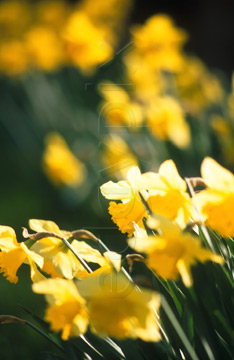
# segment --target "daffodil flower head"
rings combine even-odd
[[[7,279],[8,280],[13,283],[17,283],[18,279],[17,272],[19,268],[23,263],[27,263],[30,265],[31,273],[31,279],[36,282],[43,279],[43,275],[42,275],[37,268],[37,264],[42,269],[44,261],[43,257],[36,253],[28,249],[24,243],[18,243],[17,241],[15,232],[13,228],[6,226],[0,226],[0,250],[1,248],[0,257],[0,270]]]
[[[119,180],[126,177],[128,171],[131,167],[139,165],[137,159],[127,144],[124,139],[117,135],[114,134],[106,136],[103,140],[104,145],[103,150],[101,157],[102,162],[105,167],[105,171],[113,178]]]
[[[181,48],[187,37],[184,31],[175,27],[172,20],[169,16],[162,14],[155,15],[148,19],[144,25],[140,26],[135,26],[132,30],[133,38],[133,42],[138,52],[144,56],[146,62],[154,69],[162,69],[170,71],[178,71],[181,67],[183,63],[183,57],[181,53]]]
[[[67,185],[75,188],[82,184],[86,176],[86,171],[85,167],[82,163],[70,150],[64,139],[57,133],[49,133],[46,138],[46,148],[43,155],[43,167],[45,172],[51,180],[55,185],[60,186]]]
[[[175,99],[169,96],[153,98],[152,101],[147,104],[146,113],[146,120],[149,127],[153,135],[163,140],[169,140],[173,143],[178,147],[183,149],[188,147],[190,143],[190,130],[181,106]]]
[[[191,200],[188,193],[186,191],[186,182],[181,178],[175,165],[172,160],[167,160],[160,165],[158,173],[149,172],[142,175],[139,181],[139,187],[148,191],[148,204],[153,213],[166,217],[177,222],[181,227],[185,227],[191,217],[193,217],[193,209]]]
[[[47,272],[52,276],[60,276],[68,279],[72,279],[79,276],[83,278],[88,273],[80,263],[76,257],[60,239],[53,237],[45,237],[37,241],[32,245],[31,249],[42,256],[43,256],[45,263],[44,271]],[[81,258],[88,262],[98,263],[101,267],[105,262],[104,258],[98,250],[94,249],[83,241],[79,241],[72,239],[71,245],[75,251],[79,254]],[[29,220],[29,227],[36,232],[52,232],[68,239],[72,237],[72,235],[69,231],[60,230],[56,223],[49,221],[34,219]]]
[[[207,186],[206,189],[195,195],[195,203],[201,211],[202,217],[210,227],[221,235],[227,237],[234,237],[234,221],[233,217],[234,207],[234,176],[231,172],[220,165],[210,157],[206,157],[203,161],[201,167],[201,174]]]
[[[45,71],[52,71],[60,67],[64,59],[63,48],[62,43],[57,34],[57,33],[48,26],[35,26],[30,29],[25,35],[25,44],[27,51],[30,63],[30,65],[34,66]]]
[[[41,294],[45,294],[49,306],[47,309],[45,318],[51,325],[52,330],[57,331],[63,331],[61,336],[63,340],[68,340],[69,337],[74,336],[78,336],[86,332],[89,321],[89,318],[85,300],[79,293],[73,281],[62,279],[46,279],[48,280],[41,281],[33,285],[33,291]]]
[[[154,223],[156,223],[160,234],[155,236],[146,234],[146,232],[136,233],[134,237],[128,241],[129,245],[137,251],[145,253],[147,256],[147,264],[155,273],[164,279],[169,280],[177,280],[178,276],[180,275],[184,284],[188,287],[192,286],[193,282],[191,271],[191,267],[198,262],[213,261],[223,265],[223,258],[202,247],[200,241],[189,233],[182,231],[178,224],[174,223],[171,221],[162,217],[155,215]]]
[[[86,74],[92,73],[99,64],[105,61],[112,56],[112,48],[110,44],[106,41],[106,31],[98,26],[95,26],[84,11],[74,11],[68,19],[63,30],[63,36],[66,48],[66,53],[68,58],[71,62],[77,66]]]
[[[137,102],[132,100],[126,90],[110,82],[107,82],[101,86],[100,91],[105,100],[101,105],[100,109],[100,113],[104,116],[108,123],[115,126],[119,126],[123,125],[134,129],[142,124],[143,118],[142,108]]]
[[[117,203],[113,201],[110,202],[109,208],[109,212],[112,216],[112,219],[123,233],[127,232],[131,236],[134,231],[133,221],[141,227],[143,226],[142,221],[143,217],[147,216],[145,208],[141,200],[138,191],[141,189],[137,186],[140,178],[142,176],[138,167],[133,167],[128,170],[127,176],[127,181],[120,181],[116,183],[110,181],[102,185],[100,189],[103,196],[110,200],[121,200],[121,202]]]
[[[90,316],[90,324],[91,330],[101,337],[109,336],[120,339],[129,338],[140,338],[146,341],[160,341],[160,336],[158,324],[155,318],[155,312],[159,311],[160,302],[159,295],[153,291],[141,289],[137,290],[134,284],[120,273],[104,273],[95,277],[85,279],[77,284],[81,294],[87,299]]]

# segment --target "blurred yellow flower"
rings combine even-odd
[[[218,78],[214,74],[210,73],[206,67],[201,60],[195,57],[191,57],[185,56],[183,66],[181,69],[176,75],[175,81],[176,83],[178,93],[182,103],[187,112],[196,115],[202,110],[212,105],[219,103],[223,100],[224,95],[224,91]]]
[[[16,237],[15,231],[11,227],[5,226],[0,226],[0,270],[7,279],[8,280],[13,283],[17,283],[18,279],[17,272],[20,266],[24,263],[29,263],[31,270],[31,278],[34,282],[44,279],[37,268],[37,264],[41,269],[43,266],[43,257],[32,251],[28,249],[24,243],[18,243]]]
[[[143,226],[142,220],[147,214],[144,206],[142,202],[138,193],[139,189],[137,184],[141,176],[140,171],[138,167],[133,167],[128,170],[127,177],[127,181],[120,181],[117,183],[110,181],[102,185],[100,189],[103,196],[110,200],[121,200],[122,202],[118,203],[111,201],[109,207],[109,212],[112,216],[112,220],[116,223],[122,233],[128,232],[130,237],[134,231],[133,221],[141,227]]]
[[[169,140],[173,143],[180,148],[186,148],[190,143],[190,129],[187,123],[182,109],[180,105],[174,98],[167,96],[163,97],[157,97],[149,103],[146,109],[146,122],[150,128],[149,130],[157,137],[163,140]]]
[[[43,157],[43,167],[45,172],[55,185],[59,186],[64,185],[75,187],[79,186],[84,180],[86,176],[86,171],[85,167],[73,154],[68,147],[64,139],[57,133],[49,133],[46,138],[46,148]]]
[[[135,237],[129,240],[128,242],[131,247],[137,251],[145,253],[147,256],[147,264],[155,273],[164,279],[169,280],[176,280],[180,274],[184,284],[188,287],[192,286],[193,282],[191,272],[191,266],[198,262],[204,262],[210,260],[223,265],[224,260],[220,256],[213,253],[210,250],[202,248],[200,241],[188,233],[182,232],[179,226],[167,219],[155,216],[158,221],[158,230],[160,231],[160,235],[150,236],[143,230],[139,233],[135,232]]]
[[[25,35],[26,48],[29,54],[30,60],[32,65],[37,67],[45,71],[51,71],[56,69],[62,64],[63,60],[63,50],[61,41],[57,35],[53,30],[48,27],[44,26],[37,26],[31,28]]]
[[[60,331],[62,332],[61,336],[63,340],[68,340],[69,337],[74,336],[78,336],[85,333],[89,322],[89,318],[85,299],[81,297],[75,285],[72,281],[61,279],[49,279],[33,284],[33,291],[41,294],[45,294],[49,305],[46,311],[46,315],[45,317],[46,321],[50,322],[52,330],[57,332]]]
[[[132,29],[133,43],[136,49],[144,58],[147,63],[154,69],[159,69],[171,71],[178,71],[181,67],[183,63],[183,57],[181,53],[181,49],[187,37],[186,33],[182,30],[175,27],[172,20],[169,16],[162,14],[158,15],[155,15],[148,19],[145,25],[141,26],[136,26]]]
[[[8,75],[19,75],[25,72],[27,69],[29,65],[29,58],[27,50],[24,43],[21,41],[16,40],[12,40],[10,41],[1,43],[0,46],[0,72],[6,73]]]
[[[104,62],[109,59],[112,55],[112,48],[106,40],[105,36],[105,31],[94,26],[85,13],[81,11],[77,11],[72,14],[69,18],[62,33],[65,43],[67,56],[70,61],[75,65],[79,67],[85,74],[89,74],[93,72],[98,65]]]
[[[79,278],[79,277],[83,278],[88,273],[75,256],[60,239],[52,237],[46,237],[35,242],[31,247],[31,249],[44,258],[45,263],[45,267],[43,267],[43,271],[48,272],[52,276],[57,276],[57,272],[61,276],[67,279],[72,279],[75,277]],[[81,258],[88,262],[99,264],[101,266],[105,264],[105,260],[98,250],[94,249],[83,241],[72,240],[71,245]],[[52,221],[39,220],[35,219],[31,219],[29,222],[29,227],[36,232],[53,232],[69,240],[73,235],[69,232],[60,230],[58,226]]]
[[[211,119],[211,125],[214,131],[219,144],[222,156],[222,159],[224,159],[225,164],[232,166],[234,165],[234,160],[233,153],[234,149],[233,136],[233,127],[232,122],[230,122],[228,118],[225,118],[219,115],[213,115]]]
[[[149,172],[141,175],[137,187],[148,191],[149,198],[147,202],[153,213],[162,215],[169,219],[174,220],[182,227],[185,227],[189,220],[193,215],[193,210],[191,200],[188,193],[186,191],[186,182],[181,178],[173,161],[171,160],[167,160],[160,165],[158,173]]]
[[[19,37],[26,29],[29,24],[31,19],[30,12],[31,11],[30,4],[25,1],[4,0],[6,1],[1,1],[0,6],[0,25],[1,41],[3,37],[15,36]]]
[[[201,167],[201,174],[208,188],[195,195],[195,203],[200,209],[203,219],[210,227],[221,235],[227,237],[234,237],[234,220],[233,216],[234,210],[234,175],[228,170],[219,165],[216,161],[209,157],[206,157],[203,161]]]
[[[109,124],[115,126],[125,126],[131,128],[135,128],[141,125],[143,118],[143,111],[140,105],[136,101],[132,101],[130,97],[126,91],[122,88],[114,84],[106,81],[104,85],[102,83],[100,91],[105,100],[101,105],[101,109],[100,109],[102,116],[104,116],[108,123]]]
[[[36,20],[37,23],[45,25],[51,27],[55,29],[60,30],[61,26],[63,26],[69,15],[71,11],[68,2],[61,0],[41,0],[35,4]]]
[[[116,274],[103,274],[93,277],[87,278],[77,284],[79,291],[88,301],[87,305],[90,313],[90,324],[91,330],[101,337],[109,336],[120,339],[129,338],[140,338],[146,341],[159,341],[161,338],[158,324],[156,320],[156,313],[158,312],[160,304],[160,299],[158,294],[150,290],[141,289],[140,291],[136,289],[133,283],[132,283],[120,273]]]
[[[229,123],[228,123],[227,119],[223,118],[223,117],[218,115],[214,115],[212,118],[212,122],[211,125],[212,127],[219,137],[222,137],[224,141],[224,139],[228,139],[232,134],[232,130]]]
[[[103,140],[104,145],[104,149],[101,155],[102,162],[105,167],[105,171],[107,171],[110,176],[115,178],[119,180],[127,175],[128,170],[132,167],[138,165],[138,161],[125,141],[119,136],[111,134],[113,135],[106,136]]]
[[[89,18],[95,26],[105,29],[109,40],[114,44],[119,40],[122,31],[124,27],[124,23],[132,6],[133,0],[107,0],[109,1],[101,0],[95,0],[95,7],[92,0],[84,0],[79,2],[77,8],[79,11],[83,11]]]
[[[159,71],[154,71],[147,63],[144,59],[137,51],[133,50],[125,55],[123,59],[126,67],[127,75],[128,79],[134,86],[134,98],[135,98],[142,103],[148,103],[150,99],[155,99],[155,96],[161,95],[162,87],[162,77],[160,77]]]

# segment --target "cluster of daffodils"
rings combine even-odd
[[[131,338],[157,342],[162,338],[162,328],[160,324],[160,294],[153,290],[137,286],[124,266],[129,263],[121,259],[121,255],[110,250],[94,235],[86,230],[66,231],[62,230],[52,221],[30,219],[29,228],[35,232],[31,234],[25,227],[23,231],[24,242],[18,242],[14,230],[7,226],[0,226],[0,270],[9,281],[15,284],[18,280],[17,273],[19,267],[24,263],[30,266],[33,292],[44,294],[48,303],[45,318],[50,324],[52,330],[61,333],[62,340],[67,340],[71,337],[78,337],[90,330],[101,338],[109,337],[119,339]],[[178,281],[180,277],[186,287],[191,287],[193,283],[191,267],[198,262],[211,261],[221,265],[225,262],[223,257],[204,246],[196,233],[196,228],[199,224],[207,227],[224,237],[234,237],[233,207],[234,200],[234,175],[208,156],[203,162],[201,168],[202,178],[191,178],[186,181],[193,187],[198,183],[206,187],[191,198],[186,191],[186,183],[180,176],[173,161],[169,160],[162,163],[157,173],[151,172],[141,174],[139,168],[135,166],[128,171],[126,181],[113,182],[109,181],[101,186],[101,193],[110,201],[109,212],[120,230],[129,236],[128,245],[141,254],[127,254],[126,259],[135,259],[143,261],[161,281]],[[86,239],[92,240],[101,250],[87,244]]]
[[[68,132],[64,133],[56,119],[53,129],[46,125],[45,151],[43,157],[43,169],[53,184],[60,187],[67,186],[75,188],[78,194],[80,185],[89,183],[88,168],[99,174],[105,174],[119,180],[126,175],[129,168],[141,165],[149,160],[152,147],[156,149],[152,157],[158,156],[157,165],[164,159],[172,157],[170,147],[171,143],[182,152],[192,148],[196,140],[204,126],[208,129],[206,144],[214,140],[209,138],[212,132],[219,146],[222,160],[228,165],[233,165],[232,153],[234,132],[233,123],[233,94],[227,97],[219,78],[207,69],[200,59],[188,55],[183,48],[188,37],[185,31],[177,27],[169,16],[165,14],[152,15],[144,24],[126,27],[127,19],[133,4],[132,0],[96,0],[94,6],[92,0],[83,0],[72,5],[64,0],[55,0],[31,2],[14,0],[3,0],[0,5],[0,74],[14,75],[26,91],[32,92],[30,87],[25,89],[24,80],[31,76],[17,76],[21,74],[26,75],[48,73],[61,70],[65,66],[78,68],[89,86],[94,84],[97,99],[99,94],[102,98],[88,130],[96,141],[97,147],[94,158],[93,154],[83,160],[76,153]],[[99,69],[103,79],[106,64],[111,67],[111,77],[115,78],[115,83],[107,79],[103,80],[98,84],[90,82],[90,77]],[[115,55],[121,58],[122,75],[115,77]],[[46,81],[45,85],[38,83],[37,90],[44,92],[44,86],[49,87],[54,97],[54,84]],[[67,96],[63,80],[59,79],[59,87],[63,97]],[[61,103],[61,113],[66,116],[64,108],[74,107],[73,103],[66,104]],[[77,119],[76,132],[86,132]],[[36,122],[40,108],[40,98],[34,115]],[[45,109],[47,117],[52,117],[49,107]],[[148,143],[152,143],[148,148],[144,147],[146,134]],[[85,110],[91,106],[89,102],[84,104]],[[80,104],[72,110],[75,114]],[[35,84],[40,77],[34,77]],[[126,38],[126,44],[120,41]],[[103,133],[98,132],[104,126]],[[75,92],[72,87],[68,92]],[[88,89],[82,88],[83,94]],[[208,152],[204,150],[203,157]],[[159,148],[165,150],[160,153]],[[87,118],[91,115],[87,112]]]
[[[119,126],[128,128],[132,131],[138,131],[145,126],[153,136],[162,141],[169,141],[181,149],[187,148],[191,140],[191,133],[187,119],[187,115],[199,117],[207,109],[215,105],[219,106],[223,99],[223,89],[217,77],[209,72],[199,59],[185,55],[183,47],[188,35],[182,30],[176,27],[170,17],[160,13],[148,19],[144,25],[136,26],[131,29],[131,43],[123,57],[125,68],[125,82],[121,81],[121,85],[110,83],[101,84],[100,90],[104,100],[100,106],[102,114],[105,118],[109,126],[114,127]]]
[[[159,164],[163,159],[172,157],[171,144],[178,148],[181,152],[194,149],[203,151],[202,157],[212,148],[214,140],[221,159],[226,164],[232,166],[234,161],[232,156],[234,131],[233,122],[233,89],[230,95],[225,93],[219,78],[213,73],[208,70],[201,60],[193,56],[188,56],[182,48],[188,38],[184,30],[176,27],[172,19],[164,14],[158,14],[148,19],[145,24],[133,27],[130,31],[130,41],[121,53],[122,58],[123,74],[119,81],[120,85],[107,80],[100,82],[97,87],[102,99],[98,107],[93,137],[97,136],[96,131],[98,129],[98,146],[95,159],[85,159],[86,164],[81,164],[78,158],[75,162],[72,151],[68,160],[68,147],[62,139],[56,142],[58,151],[65,156],[58,157],[50,150],[54,148],[55,136],[47,136],[43,162],[43,168],[54,184],[66,185],[76,187],[80,186],[87,178],[85,165],[90,165],[91,160],[97,164],[94,171],[98,168],[98,174],[106,174],[113,179],[119,180],[126,176],[129,169],[134,166],[144,165],[151,158],[157,158],[155,165]],[[187,221],[189,212],[185,210],[179,213],[182,222]],[[154,203],[158,199],[151,196],[152,209],[154,212]],[[87,14],[94,12],[86,3]],[[79,24],[79,19],[74,17],[74,26]],[[82,69],[82,65],[76,60],[77,65]],[[139,212],[143,206],[139,201]],[[84,66],[90,66],[87,59]],[[205,141],[200,136],[204,132]],[[104,16],[100,9],[99,17]],[[153,193],[153,189],[148,189],[149,193]],[[119,21],[117,16],[115,27]],[[99,131],[104,124],[104,130]],[[57,134],[57,139],[63,135]],[[101,0],[98,3],[101,9]],[[151,153],[155,148],[155,154]],[[81,61],[86,57],[82,56]]]
[[[191,266],[198,261],[202,262],[209,260],[222,264],[223,260],[219,255],[215,255],[208,249],[203,248],[200,240],[194,230],[191,234],[187,229],[197,223],[205,223],[213,230],[218,232],[223,237],[234,237],[233,204],[233,189],[234,175],[222,167],[214,160],[210,158],[205,158],[201,168],[202,178],[200,182],[205,185],[206,189],[201,191],[191,198],[187,192],[187,184],[180,176],[173,161],[169,159],[160,165],[158,173],[150,172],[142,174],[137,166],[128,170],[127,180],[116,183],[110,181],[101,186],[101,191],[104,197],[110,200],[119,200],[110,202],[109,209],[113,221],[123,233],[127,233],[130,238],[128,242],[130,247],[146,255],[147,264],[158,276],[168,280],[176,280],[180,274],[185,286],[192,286]]]
[[[15,231],[10,227],[0,225],[0,268],[2,273],[10,282],[14,283],[18,282],[17,270],[24,263],[29,264],[31,269],[31,278],[33,282],[33,291],[45,295],[49,305],[47,309],[45,318],[51,325],[51,329],[56,332],[61,332],[61,338],[66,341],[69,337],[84,335],[89,328],[101,337],[110,336],[116,338],[140,338],[146,341],[160,341],[160,335],[158,323],[156,316],[159,310],[160,302],[159,295],[153,291],[136,287],[132,281],[121,272],[121,255],[107,250],[103,254],[78,238],[87,236],[99,241],[93,235],[83,231],[70,232],[61,230],[54,222],[32,219],[29,223],[29,227],[37,233],[29,235],[27,228],[23,233],[24,237],[29,238],[25,243],[17,242]],[[92,266],[97,269],[92,271]]]
[[[95,2],[95,8],[91,0],[84,0],[72,6],[62,0],[56,0],[33,2],[13,0],[7,0],[0,3],[0,32],[1,36],[0,47],[0,71],[9,75],[18,75],[24,73],[30,69],[35,68],[45,71],[53,71],[59,68],[64,64],[77,66],[81,71],[87,74],[93,73],[97,66],[111,58],[116,45],[129,9],[131,5],[131,1],[120,1],[112,0],[107,3],[101,0]]]

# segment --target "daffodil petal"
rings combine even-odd
[[[157,173],[152,172],[149,172],[142,174],[140,178],[137,183],[137,185],[139,189],[140,190],[144,189],[145,190],[155,190],[157,194],[157,192],[163,192],[168,191],[168,185],[161,179],[159,174]]]
[[[159,169],[159,173],[170,187],[176,189],[178,189],[182,191],[186,191],[186,182],[181,178],[173,161],[174,160],[165,160],[161,165]]]
[[[111,200],[115,200],[130,199],[132,196],[132,191],[130,185],[123,181],[116,183],[109,181],[101,186],[100,189],[103,196],[107,199]]]
[[[69,299],[71,297],[81,300],[81,297],[78,291],[78,290],[73,281],[57,278],[55,279],[47,279],[33,284],[32,287],[33,291],[40,294],[51,295],[51,299],[53,299],[53,303],[56,304],[62,303]]]
[[[133,167],[128,170],[127,177],[127,179],[133,188],[136,187],[138,179],[140,179],[141,175],[140,169],[136,166]]]
[[[31,278],[34,283],[41,281],[46,279],[46,277],[38,270],[36,265],[33,261],[29,260],[29,264],[31,269]]]
[[[15,232],[13,228],[6,226],[0,226],[0,249],[3,251],[10,251],[18,247],[19,245],[19,243],[17,241]]]
[[[203,161],[201,167],[201,173],[203,178],[208,186],[209,187],[213,189],[224,191],[234,191],[234,175],[228,170],[223,167],[210,157],[206,157]]]
[[[82,258],[88,262],[96,263],[100,265],[101,266],[105,264],[105,260],[104,258],[98,250],[94,249],[83,241],[81,241],[73,240],[71,246],[72,244],[72,246]]]
[[[120,271],[121,265],[121,254],[119,254],[113,251],[108,251],[103,254],[108,263],[112,265],[115,269],[115,270]]]
[[[56,223],[52,221],[41,220],[37,219],[30,219],[29,221],[29,225],[30,229],[31,229],[37,232],[41,232],[46,231],[53,232],[59,235],[60,234],[60,230]]]
[[[191,274],[190,268],[183,259],[179,259],[181,260],[178,260],[177,265],[176,265],[179,272],[184,283],[186,287],[191,287],[193,283],[193,282]]]

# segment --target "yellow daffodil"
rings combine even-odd
[[[49,305],[47,309],[45,318],[51,325],[52,330],[62,332],[61,336],[63,340],[68,340],[69,337],[74,336],[78,336],[85,333],[89,322],[89,318],[85,300],[79,293],[76,286],[71,280],[59,279],[49,279],[33,284],[33,291],[41,294],[45,294]]]
[[[133,2],[132,0],[108,0],[108,2],[104,0],[95,0],[95,7],[92,0],[84,0],[79,2],[77,6],[78,10],[83,11],[95,25],[101,28],[105,29],[108,39],[112,44],[116,44],[116,42],[119,42],[119,39],[124,27],[124,23],[128,15],[130,9]]]
[[[234,165],[233,150],[234,152],[233,133],[232,123],[225,118],[219,115],[215,115],[213,116],[212,117],[212,121],[211,125],[214,131],[217,138],[218,142],[220,145],[222,157],[227,165],[232,166]]]
[[[47,71],[51,71],[58,68],[62,64],[63,60],[63,51],[61,41],[55,32],[51,28],[44,26],[38,26],[32,28],[26,33],[25,38],[26,46],[32,65],[37,67],[40,69]]]
[[[45,0],[35,3],[36,21],[40,24],[42,24],[48,26],[57,30],[60,30],[61,28],[64,24],[70,12],[69,4],[66,2],[62,0]]]
[[[8,75],[13,75],[13,76],[22,74],[23,73],[28,69],[29,65],[29,58],[28,53],[23,42],[18,40],[12,40],[10,41],[1,43],[0,46],[0,59],[1,57],[0,66],[0,72],[4,72]]]
[[[162,77],[158,71],[154,71],[147,63],[144,59],[137,51],[133,50],[124,56],[124,63],[126,67],[127,73],[128,78],[130,83],[134,85],[134,97],[142,103],[148,103],[151,99],[153,100],[157,96],[161,94],[162,88]]]
[[[160,303],[159,295],[153,291],[147,290],[137,290],[133,284],[129,280],[119,273],[107,273],[92,277],[87,278],[77,284],[79,291],[87,300],[87,304],[90,315],[90,326],[92,331],[103,337],[108,336],[120,339],[129,338],[140,338],[146,341],[160,341],[160,334],[158,324],[156,320],[156,313],[159,309]]]
[[[138,193],[139,189],[138,184],[141,175],[140,171],[138,167],[133,167],[127,172],[127,181],[120,181],[117,183],[110,181],[102,185],[100,189],[104,197],[110,200],[122,200],[118,203],[111,201],[109,207],[109,212],[112,216],[112,219],[123,233],[128,232],[130,237],[134,231],[133,221],[141,227],[143,226],[142,220],[146,213],[145,208],[142,202]]]
[[[50,133],[46,138],[46,148],[43,157],[43,167],[46,173],[53,182],[58,186],[65,185],[76,187],[80,185],[83,182],[86,175],[86,171],[85,167],[73,154],[68,147],[64,139],[57,133]]]
[[[198,262],[213,261],[220,264],[223,264],[223,260],[220,256],[213,253],[210,250],[202,248],[200,240],[188,233],[182,232],[179,226],[167,219],[155,216],[158,218],[158,225],[157,230],[160,230],[160,235],[148,236],[144,230],[139,230],[134,237],[128,241],[129,245],[137,251],[145,253],[147,256],[147,264],[155,273],[164,279],[169,280],[176,280],[180,274],[184,284],[188,287],[192,286],[193,282],[191,272],[191,267]]]
[[[102,104],[100,111],[107,121],[109,125],[116,126],[125,126],[133,128],[140,126],[143,120],[143,114],[141,106],[135,101],[132,101],[126,90],[114,84],[107,82],[101,86],[100,91],[105,100]]]
[[[147,190],[149,194],[148,203],[153,213],[165,216],[165,217],[176,221],[181,227],[185,227],[189,220],[193,215],[193,210],[191,200],[186,190],[186,182],[181,178],[173,161],[171,160],[167,160],[160,165],[158,173],[149,172],[142,175],[138,182],[138,187],[142,189]]]
[[[20,266],[24,263],[29,263],[31,270],[31,279],[36,282],[43,279],[43,275],[37,270],[37,264],[41,269],[43,266],[43,257],[32,251],[28,249],[24,243],[18,243],[16,237],[15,231],[11,227],[5,226],[0,226],[0,270],[7,279],[8,280],[13,283],[17,283],[18,279],[17,272]]]
[[[63,31],[63,36],[65,43],[66,47],[66,51],[68,58],[71,62],[77,66],[85,73],[89,73],[93,72],[98,65],[104,62],[109,59],[112,55],[112,47],[108,43],[105,38],[105,32],[101,29],[93,25],[89,18],[85,13],[81,11],[77,11],[72,14],[68,20]]]
[[[148,19],[145,25],[141,26],[137,26],[132,30],[133,38],[133,43],[137,51],[144,56],[145,60],[152,68],[173,71],[178,71],[181,67],[183,63],[183,58],[181,54],[181,48],[187,37],[185,32],[175,27],[171,18],[163,14],[155,15]]]
[[[233,217],[234,207],[234,175],[228,170],[219,165],[216,161],[209,157],[205,157],[201,166],[201,174],[207,186],[206,189],[195,195],[195,204],[199,207],[204,221],[214,230],[226,237],[234,237],[234,221]]]
[[[176,100],[168,96],[163,97],[156,97],[147,105],[146,110],[146,121],[149,127],[149,131],[157,137],[163,140],[169,140],[174,143],[177,147],[182,148],[187,148],[190,142],[190,130],[185,118],[183,111],[180,105]]]
[[[79,277],[83,278],[87,272],[75,256],[60,239],[52,237],[46,237],[37,241],[32,245],[31,249],[42,256],[45,261],[45,266],[43,270],[52,276],[56,276],[57,272],[61,276],[67,279],[71,279],[75,277]],[[105,261],[103,257],[98,250],[95,250],[83,241],[72,240],[71,245],[73,248],[85,261],[99,264],[100,266],[104,265]],[[39,220],[35,219],[31,219],[29,222],[29,227],[36,232],[52,232],[68,239],[72,237],[71,233],[66,231],[60,230],[58,226],[52,221]]]
[[[120,136],[114,135],[110,135],[103,138],[104,148],[101,157],[103,165],[105,166],[105,171],[113,178],[120,179],[126,176],[129,169],[133,166],[137,166],[138,162],[136,158],[127,144]]]
[[[29,25],[31,16],[30,15],[30,5],[23,1],[11,0],[4,0],[6,1],[1,1],[0,6],[0,28],[1,38],[11,36],[20,36],[27,27]]]
[[[191,113],[192,115],[196,115],[202,110],[212,105],[219,103],[223,100],[224,95],[224,91],[218,78],[218,77],[211,73],[202,62],[201,60],[195,57],[191,57],[185,56],[183,66],[181,69],[176,75],[175,79],[178,92],[180,98],[183,105],[187,112]]]

